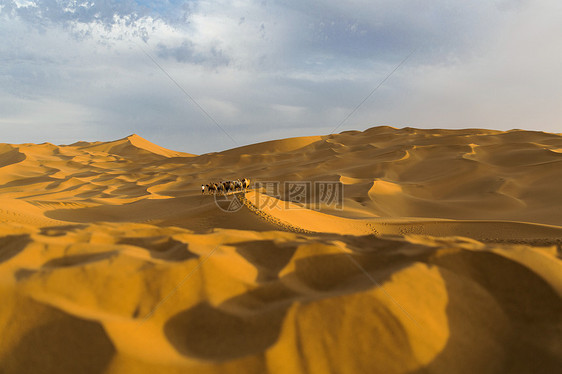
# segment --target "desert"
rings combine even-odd
[[[110,142],[79,142],[68,145],[0,143],[0,373],[512,373],[556,373],[562,366],[562,134],[535,131],[468,129],[456,130],[377,127],[368,130],[276,140],[198,155],[165,149],[136,134]],[[248,177],[251,186],[225,195],[200,191],[203,184]]]

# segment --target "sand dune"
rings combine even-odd
[[[555,373],[562,367],[562,135],[516,130],[505,132],[478,129],[456,130],[428,130],[376,127],[365,131],[272,141],[199,156],[165,149],[135,135],[112,142],[80,142],[70,145],[0,144],[0,321],[0,373],[154,373],[531,373]],[[313,190],[296,201],[289,186],[302,182],[343,183],[342,206],[315,200]],[[214,196],[200,194],[200,184],[249,176],[254,183],[250,190],[216,202]],[[236,202],[235,212],[223,208]]]

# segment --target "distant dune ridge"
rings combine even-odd
[[[385,126],[331,135],[277,140],[199,156],[165,149],[135,134],[113,142],[80,142],[69,145],[38,144],[0,145],[0,373],[189,373],[556,373],[562,366],[562,134],[525,131],[399,129]],[[200,184],[244,177],[256,182],[278,182],[279,194],[253,188],[240,195],[240,209],[232,213],[219,209],[212,195],[201,195]],[[317,209],[310,194],[297,204],[292,200],[284,182],[343,183],[343,210],[325,203]]]

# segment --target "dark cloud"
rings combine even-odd
[[[158,57],[166,59],[171,58],[175,59],[177,62],[186,63],[198,64],[213,67],[228,65],[230,60],[220,48],[214,46],[210,46],[206,49],[202,51],[198,51],[194,43],[189,40],[184,40],[179,46],[168,46],[160,42],[156,47]]]
[[[503,22],[503,11],[492,2],[475,4],[469,3],[457,3],[446,0],[429,1],[385,0],[346,2],[330,0],[325,1],[313,0],[304,2],[296,0],[284,0],[280,2],[291,17],[300,20],[299,24],[302,28],[294,35],[293,46],[302,53],[301,57],[347,62],[351,64],[367,60],[392,63],[416,49],[419,63],[442,63],[469,56],[480,42],[491,35]]]

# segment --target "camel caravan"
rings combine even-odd
[[[226,194],[230,192],[245,191],[250,185],[250,180],[246,178],[230,181],[222,181],[218,183],[212,183],[206,184],[201,186],[201,190],[202,194]]]

